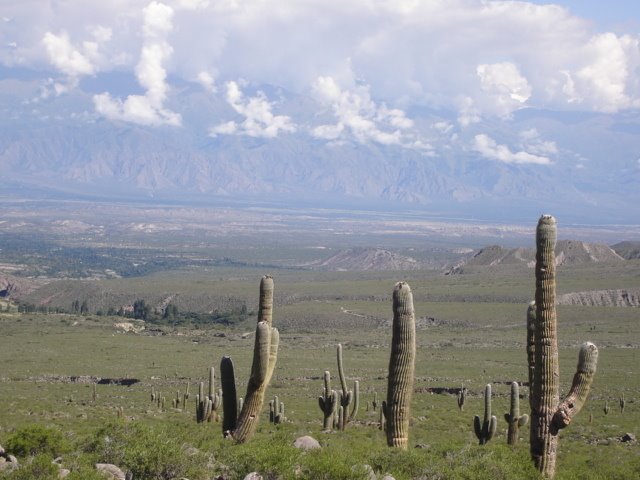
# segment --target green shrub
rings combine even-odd
[[[32,424],[17,430],[8,437],[7,441],[6,450],[20,457],[25,457],[30,455],[47,454],[56,457],[70,450],[70,444],[61,432],[57,429],[36,424]]]
[[[12,473],[6,475],[6,479],[17,480],[32,480],[36,479],[41,480],[57,480],[59,477],[59,467],[52,462],[53,458],[48,454],[40,454],[22,463],[20,467]]]
[[[124,470],[130,470],[135,478],[154,480],[160,480],[186,477],[194,479],[205,478],[205,468],[206,458],[203,454],[187,455],[175,435],[170,432],[159,430],[137,423],[129,424],[115,424],[107,426],[99,431],[94,441],[88,446],[88,452],[94,454],[96,462],[115,464]]]

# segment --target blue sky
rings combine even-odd
[[[532,3],[543,4],[555,3],[567,7],[572,14],[591,20],[596,26],[596,28],[602,31],[620,31],[627,32],[640,30],[640,2],[633,0],[566,0],[554,2],[542,1],[537,0]]]

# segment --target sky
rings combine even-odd
[[[99,2],[84,0],[0,0],[0,88],[4,94],[26,95],[24,102],[34,106],[81,91],[91,96],[91,107],[90,116],[134,125],[184,127],[184,114],[171,100],[187,83],[228,104],[235,115],[209,119],[210,137],[233,135],[272,138],[305,130],[311,137],[329,142],[344,139],[429,150],[416,133],[411,111],[424,107],[454,111],[456,128],[462,129],[488,119],[510,120],[517,111],[528,108],[567,112],[596,112],[610,115],[640,110],[640,2],[574,0],[555,3],[477,0],[108,0]],[[509,163],[547,164],[555,145],[537,137],[537,132],[523,132],[528,149],[513,151],[485,135],[477,135],[471,148],[483,155]],[[310,124],[279,110],[278,91],[259,87],[271,84],[293,94],[308,95],[319,105],[317,118]],[[445,122],[435,127],[445,133],[454,126]],[[20,83],[27,77],[33,92]]]

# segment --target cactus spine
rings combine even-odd
[[[474,430],[480,444],[483,445],[493,438],[497,427],[497,418],[491,415],[491,398],[492,392],[491,385],[487,384],[485,387],[484,402],[484,415],[482,424],[478,415],[474,416]]]
[[[408,284],[404,282],[398,282],[395,286],[393,293],[393,319],[391,351],[388,376],[387,400],[382,405],[386,421],[387,446],[406,449],[409,441],[409,431],[410,409],[413,390],[416,348],[415,341],[415,315],[411,290]]]
[[[508,425],[507,443],[510,445],[514,445],[517,443],[518,439],[519,428],[527,424],[529,417],[527,414],[520,415],[519,400],[519,387],[518,383],[514,381],[511,385],[511,393],[510,412],[505,414],[505,419]]]
[[[556,221],[553,216],[543,215],[538,222],[536,233],[536,276],[534,348],[534,373],[531,403],[530,452],[536,468],[547,478],[554,478],[558,443],[558,431],[569,424],[573,416],[579,412],[586,400],[591,383],[596,370],[598,351],[594,344],[585,342],[580,349],[578,365],[569,394],[563,402],[559,402],[559,372],[557,338],[556,293],[555,268]]]
[[[279,331],[272,326],[273,294],[274,284],[271,276],[265,276],[261,279],[258,319],[255,336],[254,355],[251,371],[243,406],[237,421],[236,429],[232,433],[235,443],[243,443],[249,440],[255,433],[264,401],[265,393],[275,367],[279,342]]]
[[[338,393],[334,390],[331,389],[331,379],[329,371],[324,371],[324,384],[323,395],[319,397],[319,406],[323,413],[323,431],[331,431],[332,427],[333,419],[338,401]]]
[[[223,410],[223,419],[222,426],[223,434],[226,438],[236,427],[238,407],[233,360],[229,357],[225,356],[221,359],[220,370],[221,382],[223,394],[222,396]]]

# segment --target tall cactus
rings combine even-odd
[[[224,356],[221,360],[220,368],[221,384],[223,392],[222,398],[223,408],[223,415],[222,430],[225,437],[235,430],[236,426],[238,408],[236,388],[233,362],[230,357]]]
[[[343,408],[342,413],[343,418],[341,423],[342,427],[343,430],[349,422],[355,419],[359,406],[359,382],[355,381],[353,390],[348,389],[344,372],[343,357],[343,352],[342,345],[338,343],[337,350],[337,354],[338,372],[342,390],[340,397],[339,395],[340,404]],[[351,405],[353,405],[351,411],[348,410]]]
[[[255,337],[254,354],[251,372],[242,409],[238,418],[236,428],[232,434],[235,443],[243,443],[249,440],[255,433],[264,401],[265,393],[275,367],[279,342],[279,331],[272,326],[273,296],[274,284],[271,276],[266,275],[261,279],[258,318]]]
[[[404,282],[398,282],[395,286],[393,293],[393,317],[392,338],[388,377],[387,401],[382,403],[386,424],[387,446],[408,449],[409,431],[410,409],[413,390],[416,348],[415,339],[415,315],[411,290],[408,284]]]
[[[598,351],[594,344],[587,342],[581,346],[577,368],[569,394],[561,404],[559,397],[559,371],[557,337],[555,262],[555,247],[557,236],[556,220],[553,216],[543,215],[538,222],[536,233],[536,278],[534,347],[534,373],[531,403],[530,452],[536,468],[547,478],[554,478],[558,443],[558,431],[569,424],[574,415],[578,413],[585,402],[596,370]]]
[[[519,387],[518,383],[514,381],[511,385],[511,393],[510,412],[505,414],[505,419],[508,425],[507,443],[510,445],[516,445],[518,438],[519,428],[527,424],[529,417],[527,414],[520,415],[519,400]]]
[[[334,390],[331,389],[331,379],[329,371],[324,371],[324,384],[323,395],[319,397],[319,406],[323,413],[323,431],[327,432],[332,430],[333,416],[334,416],[338,401],[338,393]]]
[[[492,392],[491,385],[487,384],[485,387],[484,402],[484,416],[482,424],[478,415],[474,416],[474,430],[480,444],[483,445],[493,438],[497,427],[497,418],[491,415],[491,400]]]

